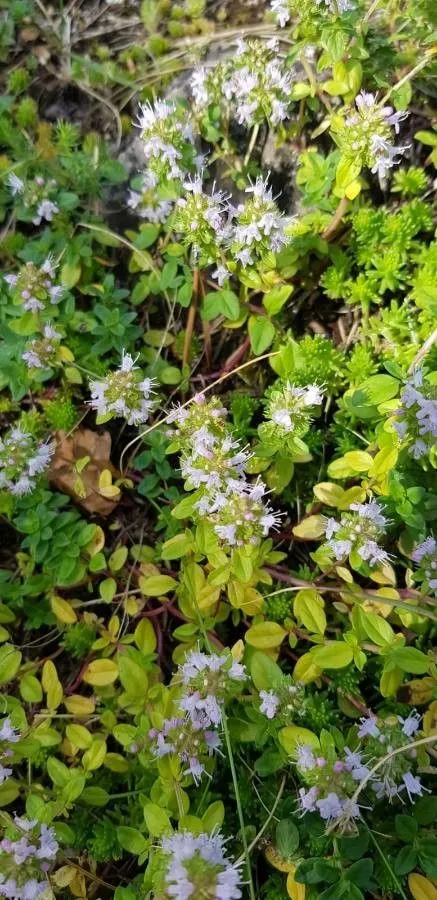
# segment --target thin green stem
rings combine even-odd
[[[437,48],[433,48],[425,52],[424,56],[419,63],[387,91],[380,103],[381,107],[385,104],[393,92],[397,90],[410,80],[423,69],[437,52]]]
[[[228,726],[226,714],[223,708],[222,713],[222,720],[226,746],[235,794],[243,846],[244,856],[247,871],[249,892],[251,900],[256,900],[253,882],[249,855],[250,851],[247,842],[245,827],[244,817],[239,790],[237,774],[234,759],[231,741]]]
[[[381,858],[383,862],[390,874],[393,880],[396,885],[400,895],[404,900],[408,900],[407,896],[403,890],[402,886],[390,864],[389,860],[384,853],[371,830],[363,819],[361,824],[362,824],[368,833],[370,838]]]
[[[244,169],[248,164],[253,150],[258,136],[259,130],[259,124],[255,124],[253,128],[250,140],[246,154],[244,160],[243,165]]]

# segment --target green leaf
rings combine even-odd
[[[249,316],[248,331],[252,350],[256,355],[260,355],[264,353],[272,343],[274,337],[275,331],[273,324],[265,316]]]
[[[284,284],[275,287],[264,295],[263,300],[263,304],[270,316],[271,315],[275,315],[280,311],[293,291],[293,285],[288,284]]]
[[[270,621],[266,621],[257,623],[251,626],[246,633],[246,641],[249,645],[259,649],[270,649],[278,647],[282,642],[288,632],[277,623]]]
[[[252,656],[250,664],[250,671],[253,682],[257,690],[268,690],[274,687],[280,680],[282,675],[282,671],[278,665],[267,654],[257,651]]]
[[[398,668],[405,672],[413,674],[425,674],[430,669],[431,661],[423,652],[416,648],[412,647],[399,647],[391,651],[390,658]]]
[[[146,839],[139,830],[128,826],[117,826],[117,837],[121,846],[128,852],[138,856],[147,849],[148,843]]]
[[[299,832],[294,822],[290,819],[282,819],[277,825],[275,834],[276,846],[282,858],[287,861],[291,860],[299,845],[300,839]]]
[[[225,289],[211,292],[205,295],[202,310],[202,319],[209,321],[219,316],[223,316],[232,321],[237,321],[240,315],[240,305],[237,295],[231,290]]]
[[[143,594],[146,596],[161,596],[173,590],[177,587],[177,581],[170,576],[164,575],[155,575],[148,577],[140,577],[139,581],[139,585]]]
[[[397,875],[405,875],[414,869],[417,864],[417,853],[415,849],[409,846],[405,846],[399,851],[394,862],[394,870]]]
[[[124,654],[118,655],[119,674],[120,680],[125,690],[129,695],[133,695],[140,698],[145,696],[148,686],[148,679],[147,674],[143,668]]]
[[[19,669],[21,663],[22,655],[20,651],[15,649],[11,644],[5,643],[0,649],[0,685],[8,683],[14,679]]]
[[[147,828],[153,837],[159,837],[171,831],[171,825],[169,817],[165,810],[163,809],[155,803],[146,803],[144,807],[144,816]]]
[[[323,645],[317,646],[310,651],[313,660],[316,665],[323,669],[332,669],[343,668],[350,664],[353,658],[353,650],[351,646],[341,641],[328,641]]]
[[[413,843],[418,833],[418,826],[417,822],[413,817],[402,814],[398,814],[395,818],[395,828],[397,836],[405,843]]]
[[[295,617],[312,633],[324,634],[327,623],[326,616],[324,610],[324,602],[316,590],[312,589],[303,589],[296,594],[293,607]]]
[[[161,553],[161,558],[164,560],[172,560],[181,558],[192,550],[193,542],[191,532],[187,530],[184,533],[178,534],[166,541],[163,545]]]

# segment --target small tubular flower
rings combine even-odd
[[[362,719],[358,733],[358,737],[362,739],[364,751],[373,764],[384,758],[384,764],[380,766],[369,784],[378,799],[386,798],[390,802],[397,798],[403,798],[406,793],[410,801],[414,802],[415,796],[421,796],[426,790],[420,780],[412,771],[416,764],[416,752],[414,747],[409,751],[407,746],[404,752],[390,756],[391,752],[417,740],[417,733],[420,729],[421,719],[419,715],[413,712],[406,718],[399,716],[392,716],[381,719],[373,715]]]
[[[319,755],[311,746],[303,745],[296,749],[296,767],[308,789],[300,788],[298,804],[302,814],[309,812],[318,812],[322,820],[329,824],[334,823],[350,825],[361,816],[359,807],[352,799],[357,783],[367,776],[369,770],[363,762],[361,752],[351,752],[346,746],[343,757],[337,756],[333,747],[326,756]]]
[[[40,225],[42,221],[51,222],[56,214],[59,212],[59,207],[55,201],[58,188],[55,179],[46,179],[39,175],[30,180],[24,180],[18,177],[15,173],[11,173],[7,182],[13,197],[16,197],[22,208],[22,219],[31,220],[34,225]]]
[[[139,217],[153,224],[160,224],[165,222],[169,216],[173,208],[173,201],[166,199],[160,199],[159,192],[157,194],[157,179],[153,172],[146,170],[140,178],[135,180],[136,189],[129,189],[127,201],[127,206],[131,209],[136,212]]]

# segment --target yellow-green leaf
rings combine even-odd
[[[298,525],[293,527],[293,533],[296,537],[309,540],[316,540],[325,535],[325,520],[323,516],[319,515],[312,515],[302,520]]]
[[[316,665],[323,669],[334,669],[346,667],[353,660],[353,651],[352,646],[341,641],[329,641],[324,644],[315,647],[311,650],[311,654]]]
[[[142,592],[146,596],[161,596],[173,590],[177,587],[177,581],[170,576],[164,575],[155,575],[148,577],[140,577],[139,582],[139,586]]]
[[[283,727],[279,732],[279,741],[289,755],[295,755],[297,746],[302,745],[307,745],[316,749],[319,745],[319,740],[316,734],[306,728],[294,725]]]
[[[86,669],[83,678],[84,681],[94,686],[105,686],[113,683],[118,678],[119,672],[118,666],[113,660],[107,659],[99,659],[91,662]]]
[[[324,610],[324,602],[317,590],[306,588],[298,592],[295,598],[293,607],[295,617],[312,633],[318,633],[323,634],[326,628],[327,622]]]
[[[69,602],[60,596],[52,595],[50,599],[51,608],[57,619],[64,624],[74,624],[77,620],[77,615]]]
[[[246,640],[249,645],[259,649],[270,649],[278,647],[282,642],[288,632],[282,626],[277,623],[270,621],[253,624],[246,633]]]

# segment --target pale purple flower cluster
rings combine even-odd
[[[400,439],[407,444],[409,453],[417,460],[427,455],[432,448],[436,446],[437,440],[437,391],[435,387],[424,381],[423,371],[419,368],[406,383],[400,397],[401,405],[396,412],[396,420],[392,423]]]
[[[369,771],[368,767],[363,764],[361,753],[345,748],[343,759],[328,760],[325,756],[317,755],[315,750],[309,746],[305,745],[297,747],[296,764],[301,773],[303,778],[309,785],[308,789],[304,788],[299,788],[299,806],[302,813],[317,812],[324,821],[328,824],[342,820],[346,823],[360,817],[360,810],[358,805],[352,798],[356,785],[368,775]]]
[[[12,838],[6,837],[0,841],[0,895],[11,900],[35,900],[50,887],[46,876],[51,864],[55,861],[59,848],[54,829],[44,824],[39,825],[36,820],[30,820],[15,816],[11,829],[17,836]]]
[[[150,170],[158,180],[175,179],[181,178],[194,167],[195,161],[194,138],[190,117],[186,109],[178,106],[172,100],[158,100],[153,104],[149,103],[140,107],[140,115],[136,125],[140,128],[144,152]]]
[[[54,284],[55,268],[53,258],[49,255],[40,267],[29,261],[17,274],[9,274],[4,277],[15,300],[22,304],[24,310],[36,313],[43,311],[47,305],[57,305],[63,297],[63,287],[58,285]]]
[[[325,530],[327,541],[327,546],[337,561],[344,560],[354,549],[360,558],[371,566],[380,565],[389,562],[389,555],[378,545],[377,540],[384,532],[388,522],[378,502],[372,499],[366,503],[351,503],[349,510],[342,515],[339,522],[332,517],[326,519]]]
[[[143,378],[141,371],[135,366],[135,362],[131,355],[123,352],[120,367],[100,380],[90,382],[91,397],[90,404],[100,417],[107,419],[117,416],[124,417],[129,425],[138,425],[147,421],[154,404],[151,397],[156,380],[149,378]]]
[[[30,493],[34,488],[37,477],[43,473],[48,466],[55,449],[54,443],[38,442],[32,434],[23,431],[20,426],[12,427],[0,442],[0,489],[4,489],[17,496],[21,496]]]
[[[213,900],[238,900],[242,897],[240,864],[231,862],[225,853],[225,841],[220,833],[194,835],[189,832],[182,832],[162,839],[161,848],[168,858],[165,873],[166,894],[174,900],[195,900],[205,895],[205,888],[207,885],[207,895]]]
[[[209,728],[220,727],[222,720],[222,705],[227,695],[232,694],[234,687],[246,680],[247,676],[244,666],[226,654],[208,654],[195,650],[187,655],[183,664],[179,667],[178,674],[184,688],[184,693],[179,702],[180,709],[186,713],[195,728]]]
[[[18,742],[20,739],[20,734],[12,725],[9,716],[0,722],[0,743],[7,743],[12,744]],[[3,761],[7,762],[13,754],[11,748],[2,748],[0,751],[0,786],[6,782],[11,777],[13,770],[8,766],[3,765]]]
[[[46,368],[56,363],[61,334],[48,323],[43,328],[42,338],[33,340],[28,343],[25,350],[22,355],[22,358],[30,369],[35,368]]]
[[[356,110],[346,118],[344,128],[341,132],[341,142],[345,150],[350,154],[362,159],[363,164],[368,165],[373,173],[377,173],[381,178],[385,178],[391,168],[398,163],[400,158],[408,148],[407,146],[399,147],[392,145],[392,127],[398,135],[400,123],[408,116],[407,112],[395,112],[391,106],[382,106],[377,102],[376,95],[367,92],[361,91],[355,99]]]
[[[429,536],[421,544],[416,547],[412,554],[412,560],[419,565],[419,569],[416,574],[421,578],[424,583],[424,589],[437,592],[437,541],[433,536]]]
[[[366,748],[374,762],[385,756],[389,757],[379,769],[371,780],[370,785],[378,800],[386,797],[390,802],[394,799],[402,799],[402,795],[406,792],[411,802],[428,790],[422,784],[419,778],[410,771],[410,760],[414,760],[416,756],[414,748],[410,751],[406,747],[405,752],[390,757],[390,753],[395,749],[402,747],[410,741],[414,741],[416,734],[420,727],[421,718],[418,714],[413,712],[406,718],[399,716],[381,720],[372,714],[360,719],[360,726],[358,730],[358,737],[366,742]]]
[[[23,206],[27,209],[34,209],[34,215],[31,222],[35,225],[39,225],[44,220],[48,222],[52,221],[54,216],[59,212],[59,207],[50,197],[56,189],[56,181],[53,180],[47,181],[41,176],[37,176],[31,181],[26,183],[14,173],[11,173],[8,178],[8,183],[13,197],[18,196],[22,196]]]
[[[302,684],[293,682],[290,676],[284,674],[273,687],[275,688],[268,690],[261,690],[259,694],[261,703],[259,708],[261,713],[271,720],[276,719],[283,725],[288,725],[296,719],[302,718],[305,714],[305,690]]]
[[[207,773],[204,763],[208,757],[212,757],[219,749],[221,745],[221,740],[215,729],[205,728],[198,721],[195,725],[189,717],[174,716],[176,717],[164,720],[161,729],[151,728],[149,736],[153,742],[152,747],[153,754],[158,758],[173,754],[177,756],[186,767],[183,774],[192,776],[196,784],[200,783],[203,775]]]
[[[263,499],[266,493],[266,486],[260,481],[254,484],[247,482],[243,468],[249,456],[232,437],[231,433],[225,429],[220,408],[205,404],[204,398],[200,396],[197,400],[197,404],[205,407],[205,425],[201,423],[197,410],[194,406],[194,420],[198,428],[189,428],[192,414],[187,408],[172,412],[168,420],[176,423],[181,428],[177,444],[181,451],[181,471],[191,489],[197,489],[199,495],[194,505],[197,515],[211,524],[215,533],[223,543],[231,548],[258,544],[279,521],[279,517]]]

